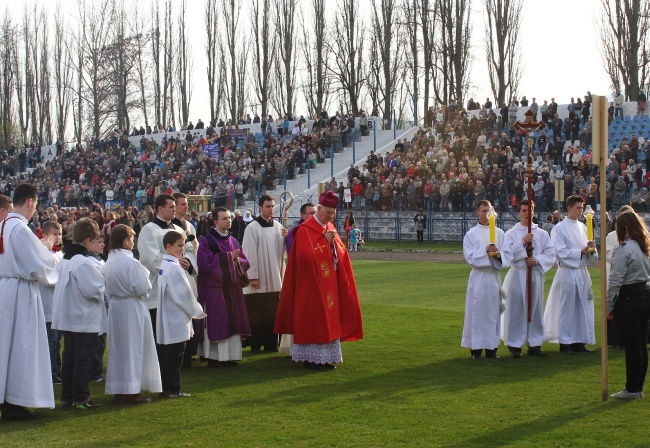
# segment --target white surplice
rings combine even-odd
[[[503,256],[508,259],[510,269],[504,280],[503,289],[506,294],[506,302],[501,324],[501,338],[508,347],[521,348],[525,343],[530,347],[538,347],[542,345],[544,335],[543,328],[543,298],[545,273],[555,265],[555,252],[548,233],[532,223],[531,231],[533,235],[533,257],[537,259],[538,264],[532,268],[532,304],[531,323],[527,321],[528,302],[527,297],[527,256],[526,247],[522,240],[528,233],[527,227],[518,222],[514,227],[506,232],[503,252]]]
[[[135,259],[131,251],[123,249],[110,252],[103,269],[106,285],[106,293],[111,298],[108,323],[108,361],[105,394],[136,394],[142,391],[162,392],[161,375],[157,356],[150,315],[146,303],[151,287],[149,273],[144,266]]]
[[[500,334],[499,327],[500,323],[501,285],[500,270],[507,266],[506,260],[499,260],[488,256],[486,248],[489,244],[489,227],[479,224],[467,232],[463,241],[463,253],[466,260],[472,268],[469,278],[467,291],[463,332],[461,346],[473,350],[486,349],[491,350],[499,347]],[[504,240],[504,232],[497,228],[496,233],[497,241],[496,246],[498,250],[502,251]]]
[[[27,225],[27,219],[17,213],[10,213],[4,227],[4,253],[0,254],[0,403],[7,402],[21,406],[51,408],[55,406],[48,341],[46,330],[45,317],[37,281],[49,284],[55,281],[54,271],[58,261],[38,239]]]
[[[273,227],[262,227],[257,221],[253,221],[246,228],[242,244],[242,249],[251,266],[247,272],[249,279],[259,279],[259,288],[247,287],[243,289],[243,294],[250,294],[274,292],[279,292],[282,288],[282,280],[284,273],[284,239],[282,235],[283,225],[273,220]]]
[[[544,315],[544,340],[556,343],[565,344],[581,343],[588,344],[595,344],[594,321],[594,297],[591,288],[591,279],[587,267],[588,260],[598,260],[598,255],[596,251],[593,255],[587,255],[580,253],[587,245],[586,225],[578,221],[566,218],[555,226],[551,235],[551,239],[556,252],[556,259],[559,265],[550,290]]]
[[[57,266],[58,281],[54,291],[52,317],[52,328],[62,331],[104,334],[107,326],[107,315],[104,295],[105,291],[104,277],[101,273],[102,265],[96,258],[78,254],[68,260],[64,258]]]
[[[38,283],[39,290],[41,295],[41,299],[45,316],[45,321],[52,323],[52,314],[53,296],[57,278],[56,269],[50,277],[50,279],[53,283],[50,284],[40,281]],[[57,260],[57,264],[61,260],[63,256],[62,252],[57,252],[51,251],[50,253],[55,256]]]
[[[163,241],[165,234],[172,230],[177,231],[186,238],[186,232],[179,226],[171,224],[172,228],[164,229],[154,222],[150,222],[143,227],[138,237],[138,241],[137,245],[139,254],[139,259],[142,264],[149,272],[149,278],[152,288],[146,303],[149,310],[156,308],[158,300],[158,272],[163,259],[164,254],[166,253]],[[193,266],[195,275],[198,271],[196,260],[196,252],[191,242],[186,242],[184,250],[187,258]],[[188,278],[188,283],[196,297],[196,286],[191,274],[185,271]],[[190,223],[187,224],[192,227]]]
[[[158,272],[158,296],[156,332],[156,339],[159,344],[169,345],[189,340],[193,334],[192,319],[200,319],[206,316],[192,291],[187,277],[177,258],[173,256],[165,254]]]

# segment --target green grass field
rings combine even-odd
[[[106,405],[101,410],[84,412],[59,408],[45,412],[45,418],[37,422],[0,423],[1,446],[86,446],[292,446],[305,447],[336,446],[450,446],[457,447],[480,446],[649,446],[647,401],[641,400],[630,402],[600,401],[600,353],[571,356],[559,355],[556,344],[543,346],[549,357],[511,359],[503,346],[500,350],[501,360],[471,361],[466,350],[460,347],[468,266],[460,264],[354,261],[364,316],[365,340],[343,345],[344,363],[334,371],[321,372],[305,371],[280,354],[246,354],[241,367],[209,370],[200,365],[184,372],[184,389],[195,396],[189,399],[169,400],[154,399],[152,404],[134,407],[113,404],[112,397],[103,395],[103,384],[92,384],[93,399]],[[624,383],[624,357],[621,351],[610,350],[610,389],[615,393]],[[599,281],[599,273],[593,270],[594,283]],[[552,271],[547,278],[547,291],[552,277]]]

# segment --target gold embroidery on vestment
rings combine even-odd
[[[330,274],[330,270],[329,266],[327,262],[322,262],[321,264],[321,268],[323,277],[328,278],[329,278]]]
[[[334,296],[332,293],[328,293],[326,297],[329,309],[333,309],[334,305]]]

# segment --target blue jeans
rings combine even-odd
[[[80,404],[86,402],[90,396],[89,385],[90,375],[92,367],[92,358],[97,346],[98,333],[83,333],[63,331],[64,343],[64,347],[62,363],[62,388],[61,401],[73,404]]]
[[[50,356],[52,377],[56,376],[60,377],[61,373],[61,368],[60,343],[62,335],[56,329],[52,329],[52,322],[46,322],[46,326]]]

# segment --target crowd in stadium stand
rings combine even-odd
[[[102,139],[96,139],[65,152],[58,141],[58,156],[43,164],[41,149],[34,145],[20,148],[12,147],[0,154],[0,192],[8,196],[19,182],[30,182],[39,189],[40,215],[32,224],[36,230],[45,220],[72,221],[91,214],[103,225],[106,220],[137,226],[145,223],[156,194],[178,192],[211,196],[213,206],[226,206],[232,211],[281,183],[284,176],[290,179],[307,168],[325,162],[331,151],[341,152],[355,139],[368,134],[368,119],[364,113],[360,119],[339,113],[331,117],[324,113],[310,125],[303,117],[295,123],[289,116],[280,120],[275,130],[266,125],[264,134],[240,139],[229,138],[229,132],[238,127],[229,123],[209,123],[205,138],[191,131],[204,127],[201,121],[155,144],[145,129],[138,149],[128,142],[129,133],[116,131]],[[595,209],[600,183],[598,167],[591,164],[591,101],[589,93],[581,100],[570,99],[567,119],[559,119],[557,103],[513,98],[509,105],[495,110],[488,98],[483,105],[470,100],[465,108],[453,102],[446,106],[430,108],[423,125],[412,139],[398,140],[393,151],[382,154],[371,153],[362,165],[350,166],[345,180],[332,178],[326,187],[343,197],[346,189],[350,190],[352,202],[341,201],[341,207],[351,210],[382,210],[471,211],[478,200],[488,199],[501,210],[513,207],[526,196],[525,158],[530,140],[514,128],[515,115],[520,108],[529,109],[547,125],[547,131],[535,132],[533,143],[535,176],[533,190],[539,211],[552,211],[559,207],[555,199],[556,180],[564,180],[564,197],[574,194],[582,195]],[[639,210],[645,210],[650,201],[650,173],[642,163],[648,164],[646,141],[623,126],[612,151],[605,182],[608,210],[630,203]],[[622,117],[616,95],[610,107],[610,129],[635,117]],[[220,142],[220,153],[216,158],[204,154],[203,146]],[[116,211],[105,211],[101,204],[123,203]],[[193,219],[197,226],[205,225],[205,218],[195,213]],[[645,102],[640,100],[637,112],[644,119]]]

